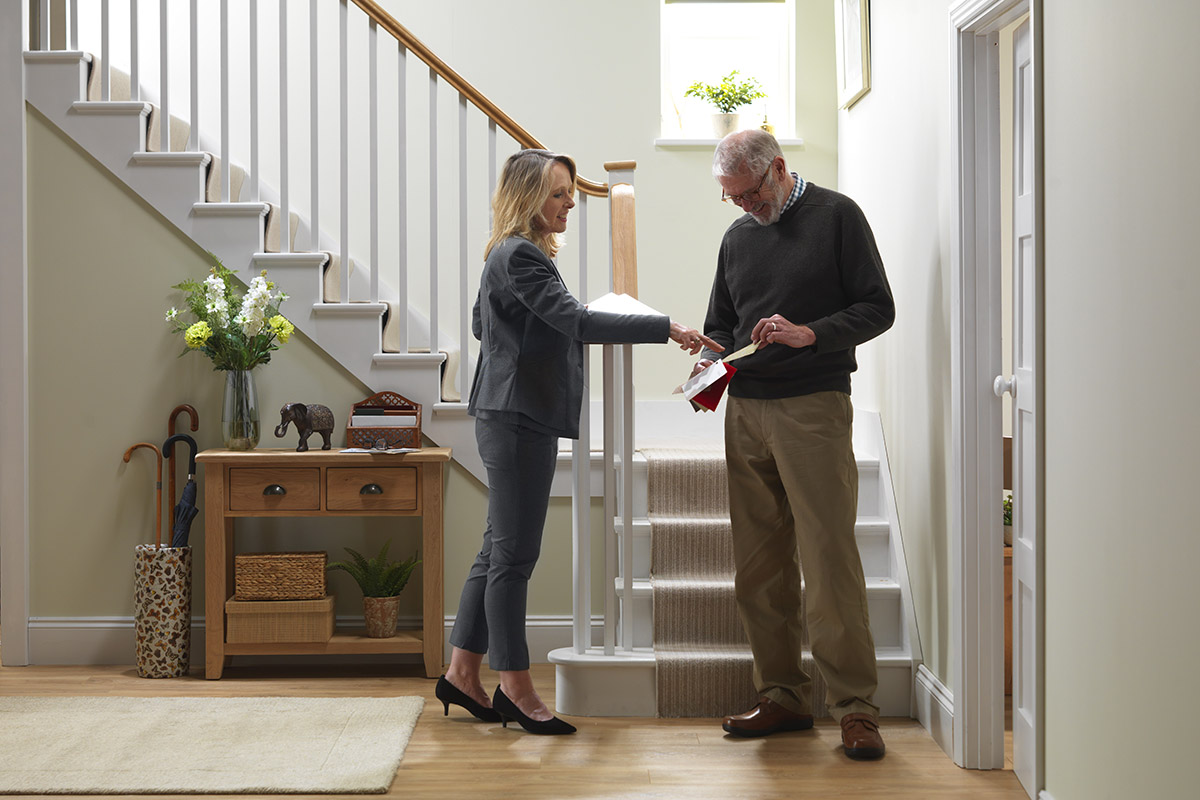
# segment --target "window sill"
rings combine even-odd
[[[656,138],[654,142],[655,147],[671,149],[680,148],[705,147],[715,147],[721,139],[713,138]],[[800,138],[781,138],[777,140],[782,148],[789,148],[804,149],[804,140]]]

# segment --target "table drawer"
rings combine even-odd
[[[327,505],[329,510],[361,511],[380,510],[417,510],[418,479],[416,467],[330,467],[327,471]]]
[[[229,469],[230,480],[229,491],[229,507],[231,511],[320,511],[320,470],[316,468],[260,468],[234,467]]]

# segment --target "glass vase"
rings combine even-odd
[[[254,450],[258,443],[260,435],[257,392],[252,370],[230,370],[226,372],[222,417],[222,434],[225,447],[231,450]]]

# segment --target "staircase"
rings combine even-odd
[[[260,30],[259,59],[265,42],[279,50],[279,141],[262,141],[258,108],[233,109],[228,78],[249,81],[249,98],[258,96],[256,59],[246,75],[232,66],[225,18],[219,43],[201,40],[195,23],[181,32],[190,59],[187,121],[167,102],[181,91],[175,84],[147,86],[138,77],[136,31],[123,69],[104,64],[118,61],[105,25],[93,53],[86,26],[71,22],[67,48],[26,53],[26,100],[187,236],[243,276],[265,270],[290,296],[281,310],[302,332],[372,391],[394,390],[422,405],[422,431],[481,481],[487,482],[463,399],[477,352],[468,327],[478,279],[487,208],[501,153],[542,145],[449,68],[371,0],[315,0],[308,4],[280,3],[278,26]],[[651,559],[651,508],[647,459],[635,452],[631,348],[604,346],[605,401],[584,406],[583,432],[603,418],[603,449],[592,451],[588,437],[560,458],[553,494],[573,496],[575,508],[574,645],[550,652],[557,674],[559,712],[583,716],[652,716],[658,714]],[[914,671],[921,658],[878,417],[859,411],[856,438],[860,477],[859,542],[867,575],[880,670],[879,702],[885,714],[910,715]],[[582,179],[569,259],[577,259],[579,295],[588,297],[588,231],[611,240],[612,289],[636,294],[631,161],[606,164],[607,184]],[[589,507],[594,496],[605,497],[604,610],[597,630],[592,621]],[[340,68],[335,101],[318,78],[317,58],[297,70],[298,50],[307,42],[307,53],[336,51]],[[364,53],[365,108],[353,109],[365,152],[352,154],[350,61]],[[664,432],[681,421],[674,408],[638,404],[639,430]],[[181,49],[165,17],[161,21],[160,74],[178,72],[168,66]],[[288,46],[288,8],[310,11],[306,36]],[[219,112],[206,118],[202,75],[220,84]],[[438,105],[448,97],[457,110],[457,130],[440,129]],[[287,108],[299,90],[309,114],[290,126]],[[238,148],[229,127],[250,131],[249,151]],[[211,50],[221,53],[215,73],[205,71],[202,57]],[[308,79],[309,87],[288,91],[288,74]],[[338,117],[333,136],[322,113]],[[696,420],[690,420],[684,436],[694,438]],[[712,709],[683,710],[682,714],[712,714]],[[289,153],[306,152],[308,159],[289,160]]]

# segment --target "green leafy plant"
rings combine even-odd
[[[345,548],[352,558],[351,562],[335,562],[328,564],[327,570],[342,570],[350,574],[358,584],[365,597],[391,597],[399,595],[407,584],[415,568],[420,562],[414,553],[413,557],[404,561],[389,561],[386,555],[391,541],[385,542],[378,556],[368,559],[352,548]]]
[[[739,71],[733,70],[727,75],[721,78],[719,83],[714,85],[696,82],[686,89],[684,95],[688,97],[696,97],[706,101],[723,113],[732,113],[735,109],[748,104],[757,99],[767,97],[759,83],[753,76],[741,81],[736,80]]]
[[[1003,502],[1003,515],[1004,525],[1008,526],[1012,526],[1013,497],[1011,493],[1007,493],[1004,497]]]

